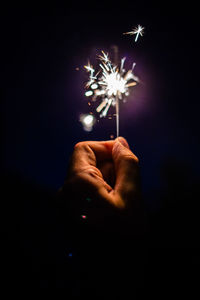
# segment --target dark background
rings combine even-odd
[[[158,274],[166,267],[175,286],[180,279],[180,286],[185,280],[189,286],[195,286],[199,278],[195,275],[200,263],[199,244],[199,136],[199,20],[197,7],[193,3],[179,4],[170,3],[159,5],[151,3],[131,1],[122,3],[104,1],[96,2],[68,3],[62,6],[12,5],[1,10],[1,50],[3,95],[2,100],[2,172],[3,176],[2,183],[1,217],[2,223],[2,261],[5,265],[3,272],[6,284],[20,286],[25,284],[32,287],[66,287],[66,282],[53,272],[59,263],[53,263],[52,256],[59,257],[51,233],[55,226],[54,196],[59,187],[63,184],[67,166],[74,144],[83,140],[107,140],[115,131],[114,121],[100,121],[91,133],[84,132],[78,118],[80,114],[89,112],[84,96],[84,74],[82,67],[96,50],[109,50],[112,45],[118,45],[120,56],[127,56],[129,64],[132,60],[137,62],[136,72],[145,84],[136,87],[135,93],[126,104],[120,107],[120,134],[125,137],[140,160],[143,196],[149,227],[148,244],[149,269],[156,268]],[[145,26],[145,34],[135,44],[132,36],[125,36],[121,34],[138,24]],[[68,281],[74,286],[75,294],[80,292],[70,275]],[[65,259],[68,264],[69,249],[65,248]],[[194,277],[187,278],[187,273],[192,273]],[[19,269],[22,269],[22,276],[18,277]],[[147,282],[151,282],[149,273]],[[55,234],[58,241],[60,236]]]

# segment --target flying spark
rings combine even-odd
[[[102,55],[99,55],[98,58],[100,60],[99,67],[99,71],[95,75],[95,69],[89,63],[85,68],[89,74],[89,79],[86,84],[86,88],[85,97],[91,97],[92,101],[94,102],[99,99],[102,101],[96,109],[96,110],[100,115],[100,117],[106,117],[109,109],[112,105],[116,107],[116,115],[117,137],[119,133],[119,100],[124,100],[125,97],[129,95],[129,89],[137,84],[140,80],[134,74],[135,63],[134,62],[131,69],[127,71],[124,69],[125,57],[121,59],[121,63],[119,67],[111,62],[109,55],[102,51]]]
[[[80,117],[80,122],[82,123],[83,127],[84,130],[89,132],[92,131],[93,127],[95,123],[95,117],[91,114],[81,114]]]
[[[124,33],[124,34],[135,35],[136,35],[135,38],[135,42],[137,42],[139,35],[143,36],[144,31],[144,27],[143,27],[140,25],[139,25],[133,29],[132,30],[132,31]]]

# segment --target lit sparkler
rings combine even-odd
[[[135,42],[137,42],[139,35],[143,36],[144,31],[144,27],[143,27],[140,25],[139,25],[133,29],[132,30],[132,31],[124,33],[124,34],[135,35],[136,35],[135,38]]]
[[[108,55],[103,50],[101,55],[98,56],[100,62],[99,67],[100,67],[99,71],[95,75],[95,70],[89,63],[85,68],[89,74],[89,79],[86,85],[87,90],[84,95],[91,98],[93,102],[100,98],[101,102],[96,110],[100,115],[100,117],[106,117],[109,109],[111,105],[116,107],[116,126],[117,136],[119,136],[119,101],[124,100],[125,97],[129,95],[129,88],[135,86],[139,81],[138,77],[133,73],[136,64],[134,62],[131,69],[127,71],[124,69],[125,57],[121,59],[120,67],[112,63]]]

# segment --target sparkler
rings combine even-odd
[[[125,57],[121,59],[121,63],[119,67],[112,63],[108,55],[103,50],[98,57],[100,61],[99,66],[100,67],[97,73],[92,65],[88,64],[85,68],[89,74],[89,79],[86,85],[86,89],[85,96],[90,97],[94,103],[97,99],[101,99],[101,103],[99,105],[96,110],[100,115],[100,117],[106,117],[109,109],[111,105],[116,107],[116,128],[117,138],[119,135],[119,101],[125,100],[125,97],[129,95],[129,91],[130,87],[134,87],[139,81],[139,79],[134,73],[135,63],[133,63],[132,67],[133,68],[127,71],[124,67]]]
[[[143,27],[140,25],[139,25],[133,29],[132,30],[132,31],[124,33],[124,34],[135,35],[136,35],[135,40],[136,43],[140,34],[142,37],[144,32],[144,27]]]

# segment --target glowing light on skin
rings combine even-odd
[[[138,25],[138,26],[132,29],[132,31],[124,33],[125,34],[132,35],[136,35],[135,40],[136,43],[140,34],[142,37],[144,32],[144,27],[143,27],[140,25]]]
[[[85,86],[90,90],[84,92],[86,96],[91,97],[93,102],[101,98],[101,102],[96,110],[100,115],[100,117],[106,117],[108,112],[111,105],[116,107],[116,126],[117,136],[119,136],[119,101],[124,100],[125,97],[129,95],[129,89],[137,84],[139,81],[138,77],[135,76],[134,72],[134,68],[136,64],[134,63],[131,70],[126,71],[124,66],[125,62],[125,57],[121,59],[120,67],[112,63],[110,59],[108,54],[101,50],[102,55],[99,55],[98,58],[100,61],[99,66],[99,70],[94,77],[95,70],[89,63],[85,68],[89,74],[89,79]],[[90,92],[92,87],[93,89],[93,93]],[[89,94],[85,93],[89,92]]]
[[[80,122],[82,123],[83,127],[84,130],[88,132],[92,131],[93,127],[93,124],[94,126],[96,120],[95,119],[93,115],[89,114],[82,114],[80,117]]]

